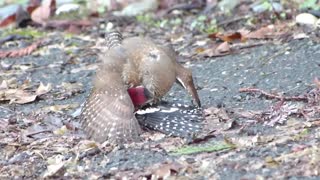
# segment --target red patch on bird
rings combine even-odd
[[[141,106],[146,104],[148,102],[148,98],[145,93],[145,88],[143,87],[133,87],[135,88],[130,88],[127,90],[135,107]]]

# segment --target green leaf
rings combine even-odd
[[[215,144],[203,146],[187,146],[180,148],[177,149],[170,152],[171,155],[187,155],[196,153],[209,152],[214,152],[219,151],[232,149],[236,148],[236,146],[230,143],[223,143],[221,144]]]
[[[319,9],[319,6],[317,6],[317,0],[306,0],[300,5],[299,9],[301,9],[310,8],[316,10],[314,9]]]
[[[42,36],[46,35],[46,33],[42,31],[40,31],[36,29],[28,27],[29,28],[23,28],[9,29],[5,30],[1,36],[6,37],[4,36],[13,35],[30,36],[34,38],[44,37]]]

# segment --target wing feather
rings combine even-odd
[[[127,88],[124,83],[121,76],[121,69],[125,60],[117,56],[113,56],[110,54],[104,61],[105,63],[98,71],[95,78],[94,87],[84,106],[81,116],[81,123],[84,130],[90,138],[96,141],[101,142],[107,141],[111,143],[123,143],[138,140],[141,130],[137,120],[134,114],[134,106],[128,93]]]

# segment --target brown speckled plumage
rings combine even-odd
[[[109,141],[111,143],[120,143],[134,141],[138,140],[141,132],[141,129],[135,115],[135,108],[127,91],[128,88],[139,86],[143,86],[150,92],[154,102],[158,102],[170,89],[175,81],[185,87],[192,96],[198,106],[200,106],[200,100],[193,84],[191,71],[176,62],[174,51],[168,48],[159,46],[148,39],[137,37],[127,38],[123,40],[121,34],[111,33],[106,37],[109,50],[105,51],[100,57],[103,63],[97,72],[92,91],[85,104],[81,116],[82,127],[89,137],[99,142]]]

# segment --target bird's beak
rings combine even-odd
[[[193,103],[199,107],[201,107],[201,104],[197,91],[193,82],[192,74],[191,71],[181,66],[178,71],[176,79],[177,83],[181,85],[183,88],[187,90],[190,95],[191,95],[193,99]]]

